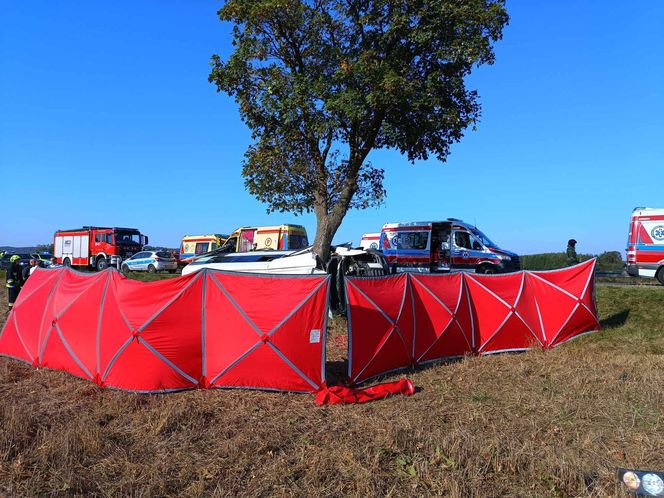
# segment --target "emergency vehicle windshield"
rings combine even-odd
[[[124,244],[127,245],[140,245],[140,233],[124,232],[119,232],[121,231],[115,233],[116,239],[116,243],[120,245]]]
[[[481,241],[483,245],[487,247],[492,248],[498,249],[499,247],[492,241],[482,232],[478,229],[476,228],[472,228],[471,230],[474,236],[475,235]]]
[[[306,235],[289,235],[289,249],[303,249],[308,247],[308,240]]]

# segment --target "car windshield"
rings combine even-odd
[[[495,248],[499,248],[497,245],[482,232],[478,229],[476,228],[471,229],[471,230],[474,236],[475,235],[486,247]]]
[[[124,244],[129,245],[140,245],[140,233],[124,232],[116,232],[115,237],[116,235],[116,243],[120,245]]]

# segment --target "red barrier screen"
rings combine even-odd
[[[347,279],[347,301],[352,304],[348,309],[349,348],[353,349],[349,357],[349,378],[354,382],[384,373],[386,364],[391,371],[412,365],[413,333],[413,320],[412,299],[407,275],[403,274],[383,279]]]
[[[62,370],[105,386],[141,392],[157,392],[197,388],[236,387],[307,392],[317,391],[324,381],[328,278],[317,276],[279,276],[236,274],[205,270],[183,277],[148,283],[129,280],[112,270],[87,274],[63,268],[36,271],[26,283],[0,334],[0,354],[27,361],[35,366]]]
[[[356,384],[386,372],[432,361],[472,354],[487,354],[508,351],[525,350],[534,347],[549,348],[586,332],[599,329],[594,293],[594,275],[595,259],[569,268],[545,272],[524,272],[500,275],[450,274],[446,275],[408,274],[375,278],[347,278],[349,336],[349,379]]]

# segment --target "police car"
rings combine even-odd
[[[150,273],[154,273],[158,271],[167,271],[170,273],[175,273],[177,266],[177,261],[171,252],[165,251],[142,251],[135,254],[131,257],[122,262],[121,270],[124,274],[130,271],[146,271]]]

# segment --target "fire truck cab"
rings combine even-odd
[[[631,217],[627,248],[627,273],[633,276],[656,278],[664,286],[664,208],[654,208],[638,207],[633,210]]]
[[[56,231],[54,238],[54,250],[57,262],[65,266],[91,267],[101,271],[111,265],[116,266],[142,249],[144,245],[148,244],[148,237],[140,233],[138,229],[133,228],[84,226],[83,228]]]
[[[380,248],[395,271],[423,272],[439,272],[462,271],[481,273],[506,273],[520,270],[520,260],[517,254],[500,248],[476,227],[455,218],[449,218],[445,221],[412,222],[404,223],[387,223],[382,228],[380,238]]]

